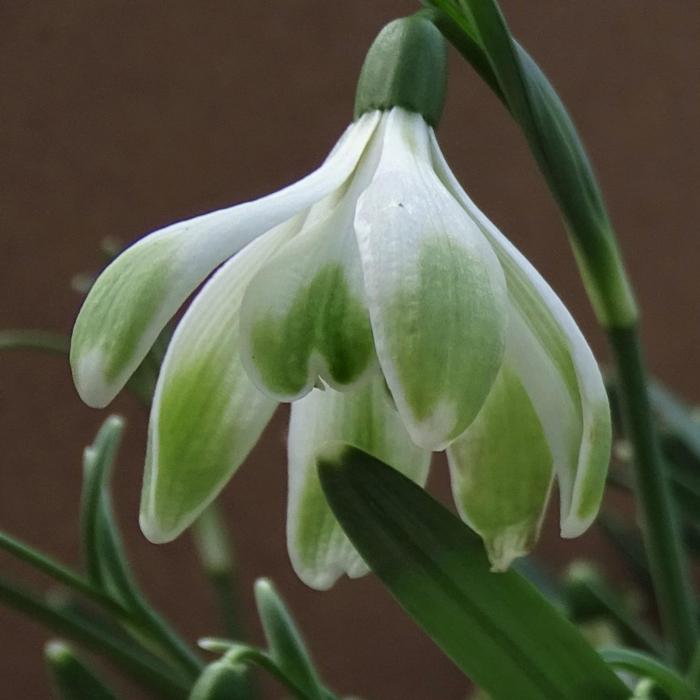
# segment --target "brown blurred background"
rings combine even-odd
[[[126,242],[166,223],[272,191],[304,174],[319,163],[351,117],[355,82],[366,49],[383,23],[418,6],[410,0],[327,2],[323,0],[207,1],[30,0],[0,3],[0,327],[32,327],[69,331],[80,299],[69,287],[71,276],[100,265],[99,241],[109,235]],[[696,305],[698,293],[697,190],[700,179],[700,4],[695,0],[502,0],[514,31],[546,70],[571,110],[597,168],[644,311],[648,357],[654,372],[693,400],[700,400],[696,355],[700,334]],[[384,700],[464,697],[465,679],[411,624],[371,576],[322,594],[306,589],[292,574],[284,544],[285,491],[284,416],[279,416],[221,499],[235,535],[249,629],[258,637],[250,586],[257,575],[272,576],[294,609],[325,677],[339,691]],[[75,564],[79,559],[76,525],[82,450],[106,414],[81,405],[62,358],[7,352],[0,357],[0,526]],[[565,299],[603,360],[606,350],[577,276],[558,216],[517,128],[476,76],[454,55],[447,107],[439,136],[450,163],[478,203],[525,252]],[[112,407],[129,418],[127,438],[114,478],[119,513],[140,578],[150,595],[190,638],[218,631],[211,597],[194,561],[188,536],[169,546],[150,546],[137,531],[137,516],[146,418],[133,399],[121,396]],[[43,629],[0,608],[0,680],[2,697],[49,698],[41,657]],[[537,553],[554,567],[580,553],[604,557],[617,568],[595,531],[573,544],[561,544],[553,527],[547,529]],[[1,557],[2,572],[44,585],[6,557]],[[446,495],[442,463],[436,462],[434,488]],[[280,689],[269,685],[265,697],[280,697]]]

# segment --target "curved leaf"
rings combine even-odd
[[[577,630],[538,593],[532,585],[515,572],[492,574],[482,543],[461,521],[400,473],[357,449],[337,444],[328,446],[327,456],[319,461],[319,475],[331,508],[360,554],[402,606],[468,676],[497,700],[540,700],[553,697],[558,700],[627,699],[630,691],[604,663]]]

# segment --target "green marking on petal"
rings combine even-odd
[[[320,407],[325,407],[325,413],[319,411],[319,421],[326,421],[326,439],[340,439],[372,455],[380,457],[389,462],[396,463],[396,449],[391,449],[391,442],[403,439],[407,441],[403,463],[396,464],[397,468],[411,471],[416,461],[420,463],[420,452],[408,442],[408,436],[395,426],[399,418],[388,404],[381,385],[374,383],[365,385],[350,393],[337,394],[330,389],[313,397]],[[352,548],[343,535],[326,501],[314,464],[307,473],[299,503],[296,539],[299,554],[306,566],[312,567],[323,557],[330,543],[329,538],[337,538],[339,546]],[[336,402],[342,402],[342,409],[337,408]],[[317,436],[322,429],[316,428]]]
[[[157,513],[167,529],[167,521],[174,520],[198,507],[211,493],[212,485],[218,483],[229,470],[237,436],[234,426],[220,420],[207,420],[207,416],[215,416],[226,410],[230,397],[220,389],[221,378],[226,370],[218,365],[222,360],[213,353],[198,356],[188,363],[179,366],[164,388],[159,412],[158,433],[158,470],[155,504]]]
[[[366,382],[347,391],[337,392],[332,389],[315,390],[292,405],[289,440],[289,515],[287,529],[290,556],[297,572],[308,585],[320,589],[327,589],[344,573],[351,577],[363,575],[367,569],[340,527],[327,503],[319,481],[316,463],[321,454],[325,454],[329,443],[350,444],[391,464],[418,483],[425,483],[431,453],[419,449],[412,443],[398,414],[387,398],[381,377],[374,376]]]
[[[598,512],[604,491],[610,455],[612,436],[609,405],[605,400],[592,410],[591,424],[588,430],[591,450],[587,457],[586,464],[579,466],[579,470],[583,477],[581,483],[577,485],[577,498],[576,513],[579,519],[586,522],[590,522]]]
[[[272,392],[284,396],[296,396],[308,386],[309,367],[316,353],[324,360],[328,375],[323,377],[336,386],[346,386],[357,380],[367,368],[373,356],[373,342],[368,315],[365,305],[351,294],[342,264],[334,263],[323,266],[308,285],[299,290],[288,311],[281,316],[271,311],[254,321],[251,330],[251,349],[252,359],[266,388]],[[323,371],[319,368],[311,369],[316,372]]]
[[[437,242],[428,240],[422,247],[418,263],[416,279],[407,279],[390,303],[386,321],[391,344],[389,351],[394,358],[399,380],[408,403],[416,419],[421,421],[429,417],[441,406],[454,408],[452,439],[460,434],[478,412],[497,374],[503,354],[506,317],[490,276],[493,268],[484,264],[482,258],[441,236]]]
[[[146,331],[156,316],[168,291],[172,273],[172,262],[175,251],[171,240],[155,238],[127,250],[104,271],[91,290],[82,307],[74,328],[71,349],[71,363],[75,369],[88,354],[98,352],[102,361],[101,369],[107,382],[112,382],[124,371],[137,353],[139,344]]]
[[[465,520],[484,538],[494,569],[505,569],[515,557],[525,554],[534,545],[550,491],[553,469],[551,453],[539,420],[525,389],[514,371],[504,365],[483,408],[466,433],[451,445],[448,452],[451,470],[454,498]]]

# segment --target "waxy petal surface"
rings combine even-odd
[[[441,179],[478,225],[492,244],[506,275],[511,306],[507,360],[518,374],[539,417],[553,455],[560,491],[562,536],[577,537],[587,529],[595,518],[602,498],[610,455],[611,437],[610,409],[600,369],[583,335],[561,300],[532,265],[475,205],[461,187],[447,165],[433,136],[432,148],[435,167]]]
[[[71,365],[77,390],[85,402],[96,407],[106,406],[121,389],[143,359],[164,326],[191,293],[216,267],[258,236],[306,209],[343,184],[355,167],[379,119],[378,114],[367,114],[348,129],[331,155],[322,166],[305,178],[277,192],[253,201],[174,224],[147,236],[133,245],[108,266],[95,283],[82,307],[74,328],[71,349]]]
[[[429,148],[429,128],[420,117],[394,108],[386,128],[383,155],[374,180],[359,201],[355,222],[376,349],[384,376],[404,422],[414,442],[425,449],[440,450],[464,431],[479,411],[495,379],[503,357],[507,316],[505,278],[488,240],[433,172]]]
[[[376,365],[372,335],[364,290],[361,265],[353,228],[353,223],[357,198],[370,182],[380,156],[383,128],[379,126],[347,187],[335,202],[325,201],[311,209],[308,221],[298,236],[279,251],[252,280],[243,302],[241,321],[244,363],[251,377],[261,389],[280,401],[292,401],[302,397],[322,382],[342,391],[362,380]]]
[[[169,541],[182,532],[218,493],[251,450],[278,404],[260,392],[249,379],[240,360],[239,310],[244,291],[250,280],[265,261],[298,231],[301,221],[291,221],[268,232],[249,245],[214,274],[195,299],[178,326],[168,349],[158,381],[150,418],[149,448],[141,507],[141,526],[147,537],[154,542]]]
[[[553,474],[552,456],[540,422],[530,399],[517,374],[505,363],[482,409],[467,431],[449,446],[447,451],[454,499],[463,518],[484,540],[494,570],[504,571],[514,559],[527,553],[536,541],[549,496]]]
[[[431,454],[413,445],[396,411],[392,405],[381,379],[377,378],[350,391],[340,393],[331,389],[315,390],[292,405],[289,439],[289,497],[287,528],[288,547],[295,570],[302,580],[310,586],[321,590],[330,588],[342,574],[355,577],[365,574],[368,570],[337,522],[326,502],[317,474],[316,460],[328,443],[342,442],[356,447],[393,466],[421,485],[426,482]]]

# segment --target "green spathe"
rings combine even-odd
[[[355,106],[355,119],[372,110],[388,110],[396,106],[421,114],[428,124],[436,127],[441,117],[445,96],[447,72],[447,50],[444,38],[431,22],[419,15],[393,20],[383,28],[368,51],[358,82]]]

